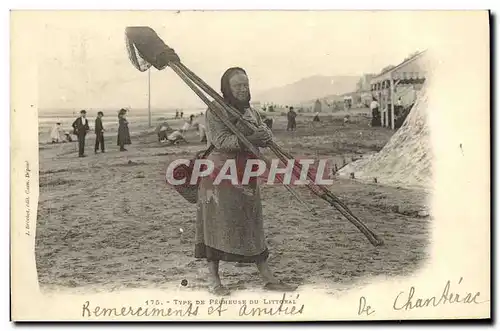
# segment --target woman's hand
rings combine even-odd
[[[266,147],[272,140],[272,134],[268,133],[270,132],[264,128],[257,128],[259,129],[255,130],[253,134],[249,136],[247,136],[247,139],[253,144],[259,147]]]

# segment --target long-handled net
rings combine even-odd
[[[254,124],[244,119],[240,112],[224,101],[223,97],[219,94],[180,61],[179,57],[172,48],[168,47],[152,28],[146,27],[127,27],[126,32],[126,41],[130,59],[138,70],[143,71],[152,66],[161,71],[168,66],[178,75],[207,106],[214,115],[225,124],[232,133],[236,135],[243,145],[258,158],[262,160],[269,166],[272,162],[262,154],[246,137],[258,128]],[[347,206],[325,187],[315,183],[314,175],[308,170],[307,175],[308,180],[306,187],[314,194],[327,202],[336,209],[365,235],[372,245],[377,246],[383,245],[383,241],[357,217],[351,212]],[[294,157],[285,151],[273,141],[269,146],[270,150],[285,164]],[[245,127],[245,132],[240,131],[225,114],[229,114],[238,119]],[[302,168],[294,162],[292,170],[293,175],[299,178]],[[283,185],[298,200],[303,203],[296,192],[288,185]],[[214,99],[211,101],[206,95]]]

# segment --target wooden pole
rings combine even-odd
[[[151,110],[151,68],[149,68],[148,71],[148,119],[149,127],[152,127]]]
[[[390,109],[391,115],[391,127],[394,131],[395,127],[395,120],[394,101],[394,81],[391,76],[390,83],[390,95],[391,105]]]

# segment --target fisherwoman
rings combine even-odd
[[[266,245],[263,223],[262,206],[259,186],[256,181],[251,181],[248,185],[234,186],[224,181],[219,185],[215,185],[213,176],[202,177],[199,185],[196,227],[195,257],[207,259],[211,283],[210,291],[217,295],[229,295],[229,290],[222,284],[219,273],[220,261],[255,264],[264,282],[264,289],[279,291],[295,291],[296,286],[285,284],[274,276],[268,264],[269,251]],[[246,138],[256,147],[266,147],[272,140],[272,133],[263,122],[258,112],[250,107],[250,98],[249,81],[245,71],[241,68],[229,68],[221,78],[221,91],[225,101],[241,112],[245,119],[252,122],[260,128]],[[236,136],[209,110],[205,113],[206,123],[207,145],[213,144],[215,148],[208,158],[213,162],[215,167],[220,169],[226,160],[233,159],[239,164],[244,166],[249,153]],[[244,131],[244,126],[226,111],[226,115],[233,122],[240,131]]]

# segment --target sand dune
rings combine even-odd
[[[420,187],[430,189],[432,184],[432,153],[430,137],[430,132],[428,124],[427,115],[430,106],[425,86],[407,118],[403,124],[380,152],[371,155],[357,161],[347,166],[339,171],[339,176],[346,177],[354,172],[356,178],[369,181],[375,178],[382,183],[399,186],[408,187]]]

